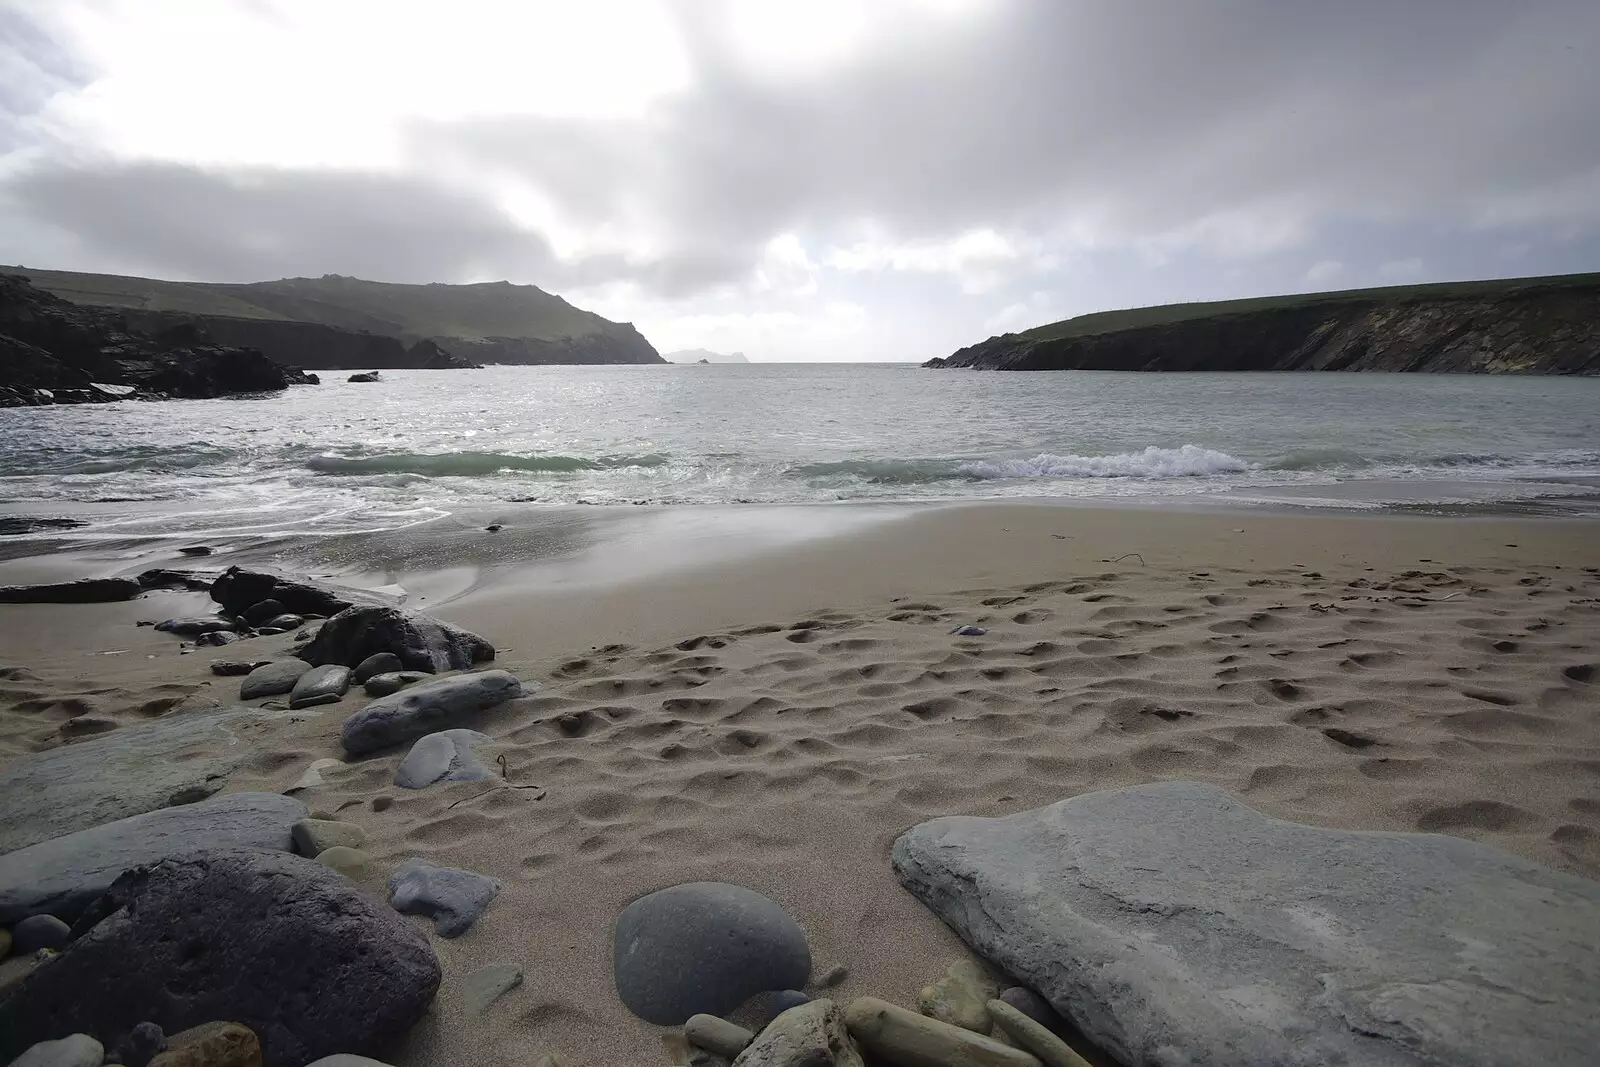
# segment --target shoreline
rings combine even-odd
[[[292,547],[342,551],[283,557],[306,573],[407,589],[407,604],[487,637],[500,649],[495,663],[538,690],[470,724],[495,739],[511,784],[538,784],[538,792],[458,782],[405,791],[392,782],[403,747],[348,761],[298,795],[313,810],[361,825],[373,862],[359,886],[381,900],[386,874],[414,855],[498,877],[504,889],[471,932],[433,945],[446,973],[436,1004],[390,1058],[399,1067],[444,1062],[525,1062],[553,1050],[583,1064],[660,1062],[665,1031],[628,1016],[611,985],[610,926],[629,900],[668,885],[701,879],[738,882],[777,900],[807,931],[817,978],[838,963],[851,973],[829,996],[876,996],[906,1005],[965,950],[950,930],[898,885],[887,861],[890,843],[908,827],[939,814],[1006,815],[1093,790],[1167,779],[1217,784],[1266,814],[1332,828],[1439,832],[1472,838],[1570,873],[1599,876],[1600,686],[1577,668],[1600,663],[1600,544],[1588,519],[1039,505],[1031,501],[909,509],[844,530],[759,546],[682,529],[649,545],[637,536],[654,519],[633,508],[601,535],[561,542],[549,531],[416,528],[378,543],[307,538]],[[32,675],[0,682],[0,768],[68,741],[89,721],[98,735],[236,700],[236,679],[211,677],[210,661],[285,654],[289,635],[192,650],[136,622],[212,610],[204,592],[156,592],[119,605],[0,605],[0,663]],[[356,694],[252,731],[227,791],[288,791],[315,760],[340,757],[339,724],[366,699]],[[0,582],[38,566],[221,568],[244,557],[259,565],[285,546],[257,545],[193,560],[143,542],[105,544],[93,554],[0,563]],[[459,996],[467,972],[505,961],[523,966],[525,980],[483,1015],[469,1015]],[[698,543],[675,560],[644,560],[621,582],[594,581],[596,561]],[[523,557],[523,545],[570,548],[568,556]]]

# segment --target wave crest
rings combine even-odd
[[[414,453],[395,453],[364,456],[344,456],[326,453],[312,457],[305,464],[310,469],[324,474],[347,475],[413,474],[431,477],[481,477],[506,471],[529,473],[566,473],[632,467],[658,467],[668,463],[667,457],[658,454],[628,455],[595,458],[561,455],[532,456],[483,452],[453,452],[436,454]]]
[[[1243,472],[1253,469],[1252,465],[1227,453],[1185,444],[1177,449],[1148,447],[1141,451],[1100,455],[1061,455],[1042,453],[1031,458],[964,463],[958,469],[961,473],[980,479],[1026,478],[1159,478],[1194,477]]]

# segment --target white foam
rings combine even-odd
[[[1155,478],[1200,477],[1253,470],[1251,464],[1226,453],[1193,445],[1185,445],[1176,449],[1149,447],[1137,452],[1092,456],[1042,453],[1029,459],[972,462],[960,466],[961,473],[978,478]]]

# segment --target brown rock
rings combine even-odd
[[[230,1022],[212,1022],[188,1029],[168,1037],[166,1050],[156,1055],[149,1063],[149,1067],[262,1067],[262,1051],[255,1033],[241,1024]]]

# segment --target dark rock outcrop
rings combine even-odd
[[[314,666],[337,664],[353,668],[378,653],[392,653],[404,668],[432,673],[465,668],[494,659],[495,649],[486,639],[419,613],[380,607],[348,607],[327,620],[309,644],[295,654]]]
[[[251,609],[265,601],[275,601],[277,606],[274,615],[289,612],[301,615],[332,616],[350,607],[359,599],[368,599],[357,590],[335,589],[265,571],[254,571],[231,566],[213,582],[210,588],[211,597],[230,614],[246,617],[252,614]]]
[[[443,349],[427,338],[408,345],[404,339],[366,330],[344,328],[311,321],[207,315],[176,311],[130,310],[126,315],[131,325],[158,335],[181,329],[193,330],[193,335],[213,343],[254,348],[282,364],[315,370],[357,368],[410,369],[471,369],[476,365]]]
[[[0,1063],[39,1040],[81,1031],[114,1048],[139,1024],[148,1021],[172,1033],[221,1018],[244,1024],[260,1037],[265,1067],[297,1067],[335,1052],[374,1055],[406,1032],[428,1007],[440,982],[440,967],[424,935],[387,908],[369,899],[339,873],[312,860],[286,853],[225,849],[168,860],[126,872],[75,924],[71,943],[56,959],[35,971],[0,1006]]]
[[[0,406],[45,403],[104,402],[126,398],[200,398],[285,389],[291,380],[285,368],[254,349],[203,343],[185,333],[157,338],[130,328],[123,316],[108,309],[78,306],[34,287],[22,276],[0,273]]]
[[[97,603],[127,601],[137,596],[145,589],[138,580],[123,578],[100,578],[36,585],[0,586],[0,603]]]
[[[383,380],[380,373],[376,370],[372,371],[356,373],[348,377],[347,381],[351,383],[376,383]]]
[[[484,364],[547,365],[565,364],[592,365],[659,363],[666,362],[632,324],[613,324],[616,328],[610,332],[549,339],[525,337],[489,337],[478,339],[443,337],[436,338],[455,356]]]
[[[1085,316],[1021,333],[998,336],[923,365],[928,367],[1012,370],[1237,371],[1365,371],[1600,375],[1600,274],[1556,278],[1420,286],[1152,308]]]

